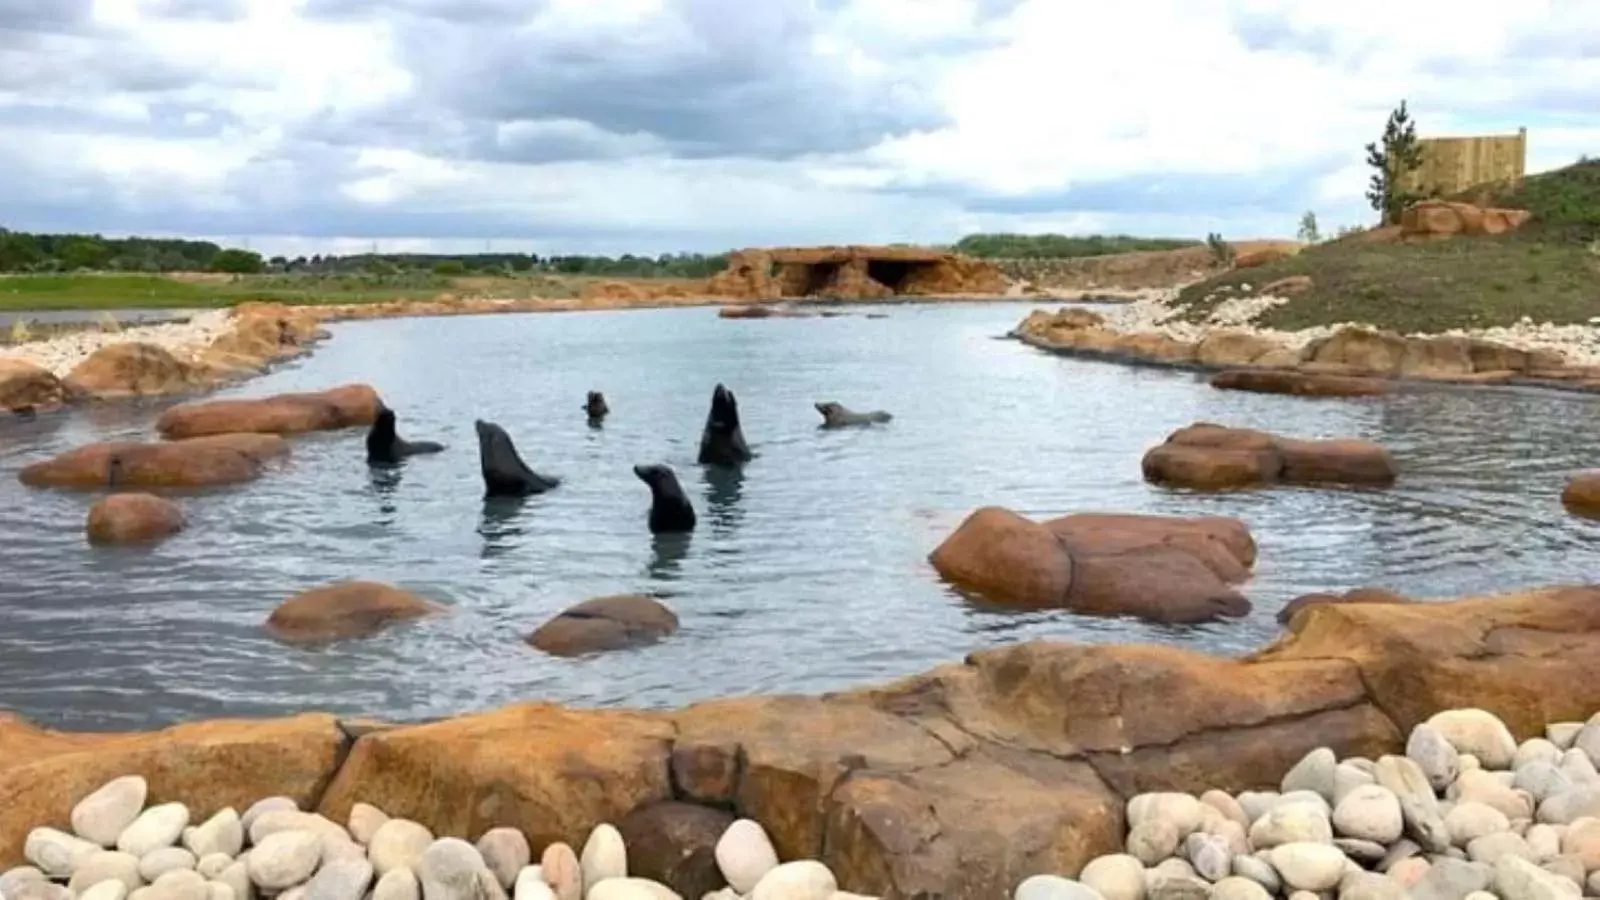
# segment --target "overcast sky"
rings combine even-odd
[[[652,253],[769,244],[951,241],[970,231],[1122,232],[1151,235],[1291,236],[1302,211],[1314,209],[1326,228],[1367,220],[1363,150],[1396,102],[1407,97],[1425,135],[1530,131],[1529,169],[1548,169],[1600,151],[1600,0],[675,0],[0,0],[0,225],[17,229],[204,236],[273,253],[480,249]]]

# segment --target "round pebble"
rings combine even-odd
[[[130,892],[144,885],[147,879],[141,872],[141,860],[131,854],[108,850],[102,850],[92,854],[78,864],[67,886],[75,893],[81,893],[107,880],[117,880]]]
[[[1367,784],[1352,789],[1333,812],[1332,825],[1341,835],[1387,845],[1400,838],[1404,824],[1400,802],[1392,790],[1376,784]]]
[[[39,827],[29,831],[24,844],[24,857],[45,875],[51,878],[69,878],[80,864],[104,849],[98,844],[53,828]],[[14,885],[7,894],[17,894],[21,885]]]
[[[347,821],[349,833],[356,842],[364,846],[370,843],[372,837],[381,826],[391,818],[377,807],[364,803],[358,802],[353,804]]]
[[[434,841],[422,854],[415,868],[421,887],[424,900],[482,900],[478,895],[485,887],[479,873],[486,871],[483,859],[474,846],[463,840],[446,837]]]
[[[532,865],[523,868],[516,877],[512,893],[513,900],[556,900],[556,894],[544,878],[542,866]],[[372,900],[381,900],[375,896]]]
[[[130,890],[124,881],[115,879],[100,882],[78,893],[77,900],[125,900]]]
[[[426,827],[406,819],[392,818],[375,831],[368,844],[368,855],[378,876],[383,876],[395,868],[407,867],[416,872],[421,856],[434,841],[433,834]]]
[[[70,812],[70,825],[78,836],[104,847],[114,847],[119,836],[138,817],[146,802],[148,787],[146,780],[139,775],[128,775],[113,779],[80,800]]]
[[[1338,884],[1345,870],[1346,858],[1338,849],[1327,843],[1295,842],[1278,845],[1271,850],[1270,858],[1273,865],[1287,886],[1306,891],[1319,891],[1330,890]]]
[[[476,846],[489,869],[495,876],[502,888],[512,889],[518,874],[531,861],[531,849],[525,836],[515,828],[502,827],[492,829],[480,837]]]
[[[183,803],[172,802],[149,807],[137,816],[122,832],[115,841],[117,849],[142,858],[153,851],[174,845],[189,822],[189,811]]]
[[[1239,876],[1231,876],[1215,883],[1210,893],[1211,900],[1269,900],[1273,896],[1263,886],[1253,879]]]
[[[197,860],[195,854],[180,847],[163,847],[147,854],[139,860],[139,873],[147,882],[155,882],[162,874],[180,869],[196,869]]]
[[[245,832],[240,816],[231,806],[223,809],[199,825],[184,831],[182,840],[183,844],[197,859],[214,854],[238,855],[243,847]]]
[[[420,884],[413,870],[406,866],[399,866],[390,870],[379,879],[373,891],[372,900],[420,900],[421,894]]]
[[[822,863],[811,860],[800,860],[780,864],[764,875],[749,895],[748,900],[829,900],[838,887],[833,873]]]
[[[610,823],[601,823],[593,828],[584,845],[579,857],[582,881],[586,891],[594,885],[608,878],[624,878],[628,875],[626,848],[620,832]]]
[[[1509,769],[1514,759],[1518,745],[1506,726],[1496,715],[1481,709],[1467,708],[1438,712],[1425,723],[1435,729],[1459,752],[1475,755],[1485,768],[1497,770]]]
[[[726,828],[714,848],[714,857],[719,869],[731,888],[741,894],[748,894],[764,876],[778,865],[776,851],[762,826],[751,819],[737,819]]]
[[[1106,900],[1143,900],[1145,891],[1144,878],[1144,866],[1138,859],[1126,854],[1112,854],[1099,857],[1086,864],[1079,874],[1078,882],[1100,894]]]
[[[321,859],[322,842],[316,833],[301,830],[275,832],[267,836],[251,850],[248,856],[248,871],[251,882],[262,889],[282,891],[303,883],[315,870]]]
[[[305,900],[362,900],[374,876],[374,868],[365,858],[343,858],[324,863],[305,886]]]
[[[581,900],[582,892],[582,875],[577,855],[568,844],[557,842],[546,847],[541,857],[540,867],[545,880],[551,887],[559,900]]]

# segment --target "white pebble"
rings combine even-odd
[[[371,864],[364,858],[345,858],[324,863],[305,886],[306,890],[305,900],[362,900],[372,882],[374,870]]]
[[[377,807],[361,802],[353,803],[347,822],[349,833],[356,842],[364,846],[369,844],[373,835],[390,817]]]
[[[80,864],[93,855],[102,851],[102,847],[98,844],[53,828],[38,827],[31,830],[25,839],[24,852],[25,858],[50,878],[69,878]]]
[[[147,878],[141,874],[141,860],[133,855],[117,851],[101,850],[82,860],[75,869],[68,884],[69,889],[76,893],[81,893],[107,880],[116,880],[122,883],[129,892],[143,886]]]
[[[1503,856],[1494,865],[1494,890],[1505,900],[1560,900],[1567,897],[1575,898],[1580,897],[1582,892],[1579,885],[1567,878],[1544,870],[1532,863],[1514,856]]]
[[[70,823],[74,832],[81,837],[104,847],[113,847],[122,832],[137,818],[147,799],[148,787],[146,780],[137,774],[114,778],[80,800],[71,810]]]
[[[1334,776],[1337,760],[1332,748],[1320,747],[1311,751],[1289,770],[1282,780],[1281,787],[1283,793],[1287,794],[1302,790],[1314,792],[1331,804],[1334,800]]]
[[[1342,835],[1387,845],[1399,839],[1403,828],[1402,809],[1398,798],[1390,789],[1374,784],[1357,787],[1349,792],[1334,811],[1331,824]]]
[[[368,845],[369,858],[380,877],[399,867],[409,867],[415,872],[422,855],[434,841],[434,836],[426,827],[406,819],[392,818],[376,830]]]
[[[110,879],[96,884],[77,894],[78,900],[125,900],[130,889],[122,880]]]
[[[747,895],[764,876],[778,865],[778,858],[769,838],[760,824],[750,819],[737,819],[726,829],[714,847],[714,857],[723,876],[736,892]]]
[[[212,853],[198,859],[195,867],[197,872],[209,880],[215,880],[234,862],[234,858],[224,853]]]
[[[420,883],[424,900],[479,900],[485,885],[480,873],[486,872],[482,858],[474,846],[463,840],[447,837],[436,840],[427,848],[419,859],[415,870]]]
[[[207,885],[208,893],[208,900],[236,900],[236,896],[233,889],[230,885],[216,881],[208,881]]]
[[[1472,800],[1456,804],[1443,818],[1456,846],[1465,847],[1474,839],[1497,833],[1509,832],[1511,827],[1508,818],[1496,808]]]
[[[622,836],[616,828],[608,823],[600,823],[593,828],[584,845],[579,857],[583,883],[586,890],[608,878],[623,878],[628,876],[626,849]]]
[[[1510,768],[1518,745],[1504,722],[1488,711],[1475,708],[1440,711],[1427,720],[1427,724],[1438,731],[1459,753],[1469,753],[1477,757],[1486,769],[1500,770]]]
[[[228,885],[232,890],[236,900],[253,900],[255,895],[254,884],[249,876],[248,865],[246,861],[242,859],[228,866],[211,879],[216,882]]]
[[[1345,870],[1346,858],[1337,848],[1325,843],[1297,842],[1284,844],[1272,848],[1270,855],[1271,862],[1287,886],[1301,890],[1314,891],[1330,890],[1338,884]]]
[[[344,827],[320,814],[293,810],[272,810],[260,814],[253,822],[249,830],[250,841],[257,845],[266,837],[279,831],[298,830],[311,831],[326,839],[335,839],[350,842],[352,838]]]
[[[246,834],[250,833],[250,829],[258,817],[268,812],[279,811],[298,811],[298,805],[293,799],[282,796],[276,796],[263,799],[251,805],[240,817],[242,826]]]
[[[1127,854],[1111,854],[1096,858],[1084,866],[1078,877],[1079,882],[1097,892],[1107,900],[1143,900],[1145,893],[1143,864],[1137,859]]]
[[[489,869],[503,889],[511,889],[519,872],[531,862],[531,849],[526,838],[520,830],[508,827],[500,827],[489,830],[477,841],[476,846]]]
[[[1444,789],[1455,780],[1460,771],[1460,753],[1441,732],[1427,723],[1416,725],[1408,739],[1405,755],[1416,763],[1436,791]]]
[[[154,882],[162,875],[170,871],[181,869],[195,869],[197,862],[196,856],[188,850],[178,847],[163,847],[147,854],[139,859],[139,873],[147,882]]]
[[[1272,895],[1262,885],[1250,878],[1239,876],[1231,876],[1216,883],[1210,893],[1211,900],[1271,900]]]
[[[198,858],[217,853],[237,856],[243,848],[244,830],[239,814],[231,807],[226,807],[199,825],[186,830],[183,834],[183,845]]]
[[[406,866],[399,866],[390,870],[379,879],[373,891],[371,900],[420,900],[420,885],[416,876],[412,869]]]
[[[175,845],[189,821],[189,811],[183,803],[171,802],[150,807],[142,812],[119,836],[116,842],[117,849],[142,857],[155,850]]]
[[[555,892],[544,879],[541,865],[529,865],[520,870],[515,880],[513,890],[513,900],[556,900]],[[398,900],[398,898],[379,898],[375,896],[372,900]]]
[[[648,879],[629,877],[616,877],[602,880],[594,885],[586,895],[585,900],[683,900],[680,895],[663,885]]]
[[[1024,879],[1014,892],[1012,900],[1109,900],[1092,888],[1082,883],[1051,874],[1037,874]]]
[[[829,900],[838,887],[833,873],[822,863],[812,860],[800,860],[781,864],[767,873],[750,893],[749,900]]]
[[[1302,803],[1289,803],[1279,805],[1253,824],[1249,833],[1250,844],[1257,849],[1270,849],[1281,844],[1313,842],[1318,843],[1331,843],[1333,836],[1328,815],[1316,806]]]
[[[282,891],[302,883],[312,875],[321,859],[322,840],[312,831],[297,830],[275,832],[265,837],[248,855],[248,868],[250,879],[256,886],[269,891]]]
[[[209,900],[209,886],[207,881],[196,872],[190,869],[176,869],[164,873],[148,887],[148,900]]]

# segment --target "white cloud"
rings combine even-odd
[[[855,0],[823,7],[804,0],[408,0],[244,0],[207,6],[186,0],[96,0],[87,20],[63,14],[1,21],[0,90],[0,183],[10,227],[253,233],[257,245],[302,248],[478,244],[484,237],[530,249],[651,252],[793,242],[951,241],[972,228],[1287,236],[1308,205],[1327,223],[1357,222],[1365,213],[1363,149],[1396,101],[1407,97],[1425,135],[1529,130],[1529,169],[1539,171],[1600,149],[1600,4],[1578,0],[1531,0],[1519,6],[1462,0],[1132,0],[1090,5],[1049,0]]]

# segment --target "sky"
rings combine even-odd
[[[714,252],[745,246],[839,243],[948,243],[976,231],[1292,237],[1303,211],[1314,211],[1325,230],[1370,222],[1363,148],[1405,98],[1423,136],[1528,132],[1530,172],[1600,154],[1600,3],[1595,0],[710,0],[0,0],[0,226],[15,229],[204,237],[269,253],[530,251],[539,253]]]

